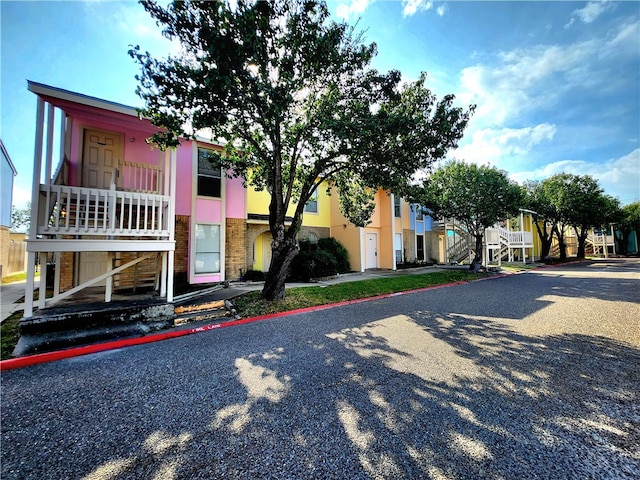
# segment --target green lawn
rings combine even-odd
[[[13,314],[2,323],[0,329],[0,360],[11,358],[11,354],[19,338],[19,334],[18,330],[19,322],[22,317],[22,312],[17,312]]]
[[[7,284],[26,280],[26,272],[16,274],[7,276],[7,277],[2,278],[1,283],[3,284]],[[40,271],[35,273],[35,278],[38,279],[40,275]]]
[[[410,290],[460,281],[469,281],[481,278],[485,274],[474,274],[465,270],[444,270],[425,274],[405,275],[342,283],[323,287],[301,287],[287,289],[285,298],[279,301],[268,302],[260,298],[260,292],[249,292],[233,299],[233,303],[241,316],[248,317],[281,312],[302,308],[339,302]]]

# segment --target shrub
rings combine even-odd
[[[266,277],[266,275],[264,272],[255,270],[247,270],[243,277],[244,281],[264,281]]]
[[[338,273],[344,273],[349,271],[349,267],[348,254],[345,248],[336,240],[332,238],[324,238],[315,243],[307,241],[300,241],[300,251],[293,261],[290,270],[289,278],[293,280],[307,281],[313,278],[336,275]]]
[[[331,237],[327,238],[322,238],[318,240],[318,245],[320,249],[329,253],[335,260],[337,268],[337,273],[346,273],[350,271],[350,265],[348,252],[346,248],[338,241],[334,238]]]

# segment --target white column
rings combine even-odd
[[[44,112],[44,100],[39,96],[37,102],[36,125],[32,186],[31,219],[29,231],[29,240],[35,240],[37,236],[37,232],[39,211],[39,195],[41,171],[43,134]],[[28,245],[27,266],[27,278],[25,288],[25,300],[24,317],[27,318],[33,316],[33,294],[35,282],[35,252],[30,249],[34,248]],[[41,285],[45,282],[46,278],[41,277]]]
[[[171,242],[175,242],[175,204],[177,196],[176,188],[177,180],[177,150],[174,148],[170,150],[170,197],[168,217],[168,223],[169,239]],[[167,271],[167,302],[173,302],[174,288],[174,260],[175,250],[173,249],[168,252]]]
[[[167,294],[167,252],[162,252],[161,262],[160,289],[160,296],[164,298]]]
[[[35,283],[34,284],[35,268],[35,252],[28,251],[27,256],[27,278],[25,288],[25,295],[24,318],[28,318],[33,316],[33,294]]]
[[[113,275],[109,275],[106,279],[105,290],[105,303],[110,303],[112,299],[113,287]],[[107,257],[108,258],[107,262],[107,272],[113,271],[114,253],[112,252],[108,252]]]
[[[55,272],[54,287],[53,296],[55,297],[59,295],[60,291],[60,286],[61,264],[61,252],[55,252]]]
[[[391,234],[392,266],[392,270],[397,270],[397,265],[395,251],[395,194],[392,193],[390,196],[391,204]]]
[[[55,117],[54,106],[51,104],[47,104],[47,147],[45,161],[45,183],[51,183],[52,173],[53,154],[54,126]]]
[[[359,237],[360,264],[360,272],[365,272],[366,263],[365,240],[365,235],[364,228],[358,227],[357,229]]]
[[[616,249],[615,234],[613,224],[610,224],[612,240],[613,242],[613,255],[616,255]]]
[[[40,266],[40,279],[39,288],[38,309],[44,309],[46,305],[46,288],[47,268],[48,252],[40,252],[39,256]]]

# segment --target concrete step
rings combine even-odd
[[[44,310],[29,318],[20,320],[20,338],[13,352],[13,356],[21,356],[94,343],[96,342],[141,335],[173,326],[175,314],[173,305],[160,301],[153,300],[140,302],[118,302],[96,306],[68,307]]]

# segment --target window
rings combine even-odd
[[[416,208],[416,220],[419,221],[423,221],[424,219],[424,211],[422,207],[418,206]]]
[[[398,233],[395,234],[394,244],[396,263],[402,263],[403,259],[403,253],[402,249],[403,245],[402,239],[402,235]]]
[[[212,197],[221,197],[221,168],[218,160],[219,154],[212,150],[198,148],[198,168],[197,195]]]
[[[216,273],[220,272],[220,225],[196,224],[195,229],[196,238],[195,243],[195,274]]]
[[[394,196],[394,215],[397,219],[401,217],[401,198],[398,196]]]
[[[319,191],[315,190],[308,201],[306,203],[304,208],[304,212],[307,213],[318,213],[318,192]]]

